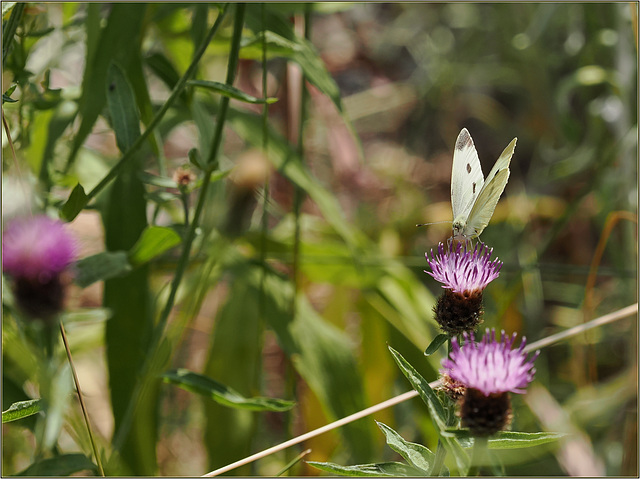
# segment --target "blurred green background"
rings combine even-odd
[[[421,353],[438,332],[430,311],[441,287],[425,273],[424,254],[450,235],[450,223],[416,228],[417,223],[451,221],[450,184],[453,144],[462,126],[470,130],[486,174],[511,138],[518,137],[509,183],[482,238],[504,263],[500,277],[485,290],[485,326],[517,332],[532,341],[637,302],[638,108],[637,3],[345,3],[248,5],[235,87],[262,97],[259,30],[264,26],[297,46],[268,44],[268,95],[279,98],[269,109],[268,155],[262,153],[261,107],[232,101],[219,165],[230,175],[214,184],[169,329],[164,367],[185,367],[210,376],[244,393],[293,399],[298,405],[289,413],[255,413],[227,409],[167,384],[156,387],[149,435],[122,471],[144,474],[198,475],[410,389],[387,351],[387,343],[399,351],[429,380],[436,379],[441,353],[427,359]],[[206,4],[127,4],[29,3],[3,70],[3,93],[15,83],[14,102],[2,104],[17,154],[15,162],[3,129],[3,214],[5,219],[34,204],[56,210],[78,180],[88,191],[120,158],[107,114],[101,111],[68,171],[65,165],[79,137],[83,105],[92,95],[86,67],[88,55],[118,13],[122,49],[144,74],[150,116],[167,98],[171,87],[188,66],[198,42],[217,16]],[[502,456],[508,475],[638,475],[637,318],[628,318],[543,350],[529,395],[514,397],[514,430],[570,432],[569,438],[552,447],[543,446]],[[435,449],[437,437],[422,401],[415,399],[240,469],[237,474],[273,475],[305,448],[313,449],[305,459],[350,464],[397,459],[372,421],[376,419],[396,429],[406,439]],[[208,149],[219,101],[211,92],[189,88],[160,124],[154,142],[140,153],[142,169],[167,178],[185,162],[190,148]],[[106,347],[118,354],[126,346],[104,333],[104,323],[87,323],[69,332],[100,446],[108,451],[114,426]],[[38,395],[32,371],[8,314],[3,321],[3,410],[21,395]],[[30,464],[34,436],[21,423],[3,424],[3,474],[13,474]],[[224,81],[233,22],[228,17],[199,65],[197,79]],[[101,219],[107,200],[104,196],[72,222],[86,256],[105,249]],[[147,221],[177,227],[182,223],[182,206],[160,186],[145,184]],[[150,266],[148,291],[153,311],[162,309],[178,255],[175,251]],[[59,446],[66,451],[89,451],[77,407],[69,407]],[[69,309],[83,312],[106,306],[101,284],[73,292]],[[269,179],[268,234],[261,232],[265,175]],[[316,476],[320,472],[299,462],[289,473]],[[312,78],[303,97],[299,64]],[[305,11],[310,17],[309,44],[302,41]],[[264,281],[259,264],[263,253],[271,271]],[[96,55],[89,64],[106,68],[109,59]]]

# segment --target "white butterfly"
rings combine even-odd
[[[472,139],[467,129],[463,127],[457,139],[453,157],[451,188],[451,195],[453,214],[453,237],[460,239],[470,239],[479,236],[490,221],[498,201],[507,183],[510,173],[509,166],[518,138],[514,138],[504,150],[489,173],[485,181],[476,149]]]

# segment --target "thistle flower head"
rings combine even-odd
[[[449,357],[442,361],[443,368],[442,373],[461,383],[466,387],[479,391],[485,396],[509,392],[522,393],[535,374],[534,362],[538,355],[539,351],[532,357],[528,359],[524,349],[527,338],[523,338],[519,348],[514,350],[510,349],[516,338],[515,332],[510,338],[502,331],[500,341],[496,340],[495,330],[487,330],[481,342],[475,342],[473,333],[464,333],[465,342],[461,348],[456,338],[452,338],[452,350]]]
[[[502,264],[498,259],[490,260],[493,248],[488,248],[484,243],[478,242],[473,250],[468,250],[462,243],[446,245],[439,243],[436,255],[431,249],[431,258],[425,253],[426,259],[432,271],[424,271],[441,283],[442,287],[458,293],[466,293],[484,290],[489,283],[498,277]]]
[[[46,281],[62,272],[76,259],[76,245],[74,239],[61,221],[42,215],[34,217],[16,219],[7,226],[3,234],[2,243],[2,261],[3,271],[13,277],[36,281]]]
[[[62,222],[42,215],[14,220],[5,228],[2,240],[2,263],[3,271],[12,278],[12,288],[16,302],[20,309],[31,318],[50,319],[63,309],[66,280],[63,273],[76,258],[76,244],[73,237]]]

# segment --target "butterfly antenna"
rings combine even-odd
[[[420,227],[425,226],[439,224],[447,223],[451,223],[451,221],[441,221],[439,222],[428,223],[422,224],[417,224],[416,227]]]

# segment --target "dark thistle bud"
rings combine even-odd
[[[11,277],[14,296],[18,308],[30,318],[48,321],[63,309],[66,287],[69,281],[67,269],[75,259],[76,244],[73,237],[66,229],[65,225],[60,221],[42,215],[37,217],[21,218],[12,221],[5,229],[2,240],[2,258],[3,272]]]
[[[448,358],[443,360],[441,374],[446,377],[463,385],[466,390],[459,400],[461,425],[468,428],[474,436],[490,436],[507,427],[511,423],[512,415],[509,393],[524,393],[524,389],[532,380],[535,373],[534,362],[540,352],[538,351],[529,359],[524,351],[525,337],[516,351],[511,349],[516,337],[515,332],[510,338],[502,331],[500,341],[496,341],[495,330],[487,330],[481,342],[476,344],[473,333],[464,333],[464,345],[460,347],[456,337],[452,338],[452,350]]]
[[[466,244],[458,243],[457,245],[451,244],[446,247],[440,242],[437,253],[425,254],[426,259],[432,271],[424,271],[441,283],[445,291],[438,299],[434,308],[436,320],[444,332],[452,336],[468,331],[473,331],[482,321],[483,308],[482,303],[482,297],[483,291],[490,282],[497,278],[503,263],[496,259],[491,262],[490,258],[493,250],[482,243],[478,243],[473,250],[467,250]]]

